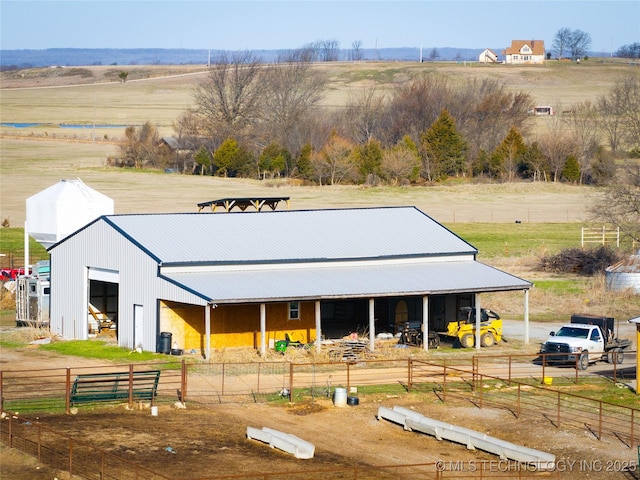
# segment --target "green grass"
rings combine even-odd
[[[4,257],[2,265],[7,267],[11,266],[11,260],[14,259],[13,268],[18,268],[23,267],[24,255],[24,228],[10,228],[0,228],[0,242],[2,253],[9,257]],[[29,241],[29,247],[30,263],[40,260],[48,259],[48,254],[45,248],[30,236]]]
[[[41,350],[50,351],[65,355],[93,358],[117,362],[139,362],[150,361],[160,359],[167,359],[164,355],[144,351],[140,353],[135,351],[109,344],[103,341],[94,341],[72,340],[71,341],[55,342],[38,346]]]
[[[487,258],[509,256],[516,257],[532,255],[536,256],[556,253],[565,248],[573,248],[580,244],[580,226],[575,223],[532,223],[512,224],[480,223],[454,223],[446,226],[478,249],[481,256]]]
[[[573,278],[571,279],[538,280],[536,280],[535,285],[536,288],[545,292],[557,295],[567,295],[576,294],[584,296],[590,287],[589,282],[584,278]]]

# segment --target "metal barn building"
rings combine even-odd
[[[169,332],[181,349],[199,351],[207,359],[212,349],[248,345],[263,353],[286,333],[320,346],[320,338],[335,338],[352,332],[368,330],[372,350],[376,332],[391,331],[402,322],[421,320],[424,329],[438,329],[456,317],[459,307],[479,306],[481,292],[522,290],[524,294],[524,318],[528,322],[528,292],[532,283],[476,261],[477,249],[415,207],[390,207],[259,212],[104,215],[51,247],[51,331],[65,338],[87,339],[90,331],[89,304],[111,317],[119,346],[156,351],[162,332]]]

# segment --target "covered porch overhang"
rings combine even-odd
[[[474,260],[463,261],[398,263],[342,265],[338,263],[329,266],[293,267],[276,266],[272,269],[216,269],[192,272],[171,271],[161,274],[167,281],[200,297],[210,307],[225,304],[240,304],[247,303],[260,304],[260,352],[263,356],[266,351],[266,310],[263,306],[268,303],[298,301],[315,301],[316,337],[316,348],[320,349],[321,328],[320,301],[327,300],[369,298],[369,315],[370,349],[374,350],[375,330],[373,309],[375,298],[388,297],[419,296],[423,298],[423,329],[426,339],[429,324],[428,303],[430,295],[465,293],[476,294],[476,308],[480,308],[480,293],[522,290],[524,295],[523,304],[525,328],[525,344],[529,339],[528,290],[534,285],[530,282]],[[210,359],[211,308],[206,308],[205,321],[206,342],[205,357]],[[478,324],[481,317],[476,314]]]

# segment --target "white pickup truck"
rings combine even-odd
[[[613,327],[614,319],[610,317],[600,317],[588,315],[572,315],[570,324],[563,325],[557,332],[551,332],[548,340],[542,344],[540,352],[543,356],[543,361],[548,364],[559,363],[575,364],[578,369],[586,370],[589,364],[602,360],[616,364],[622,363],[624,359],[624,350],[631,345],[631,341],[627,339],[621,340],[614,336]]]

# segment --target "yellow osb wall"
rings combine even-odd
[[[211,348],[247,347],[260,348],[260,306],[256,304],[246,304],[244,305],[220,305],[211,311]],[[205,311],[203,307],[194,306],[166,301],[160,302],[160,332],[172,332],[172,343],[187,351],[194,349],[202,351],[205,347]],[[266,304],[266,320],[267,346],[272,348],[276,340],[284,340],[286,332],[293,341],[308,343],[315,340],[315,310],[313,302],[300,303],[300,320],[288,320],[288,303]]]

